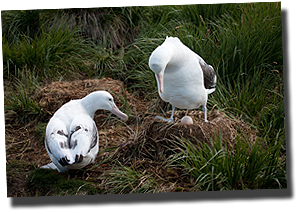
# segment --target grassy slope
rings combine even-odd
[[[167,36],[177,36],[189,47],[200,55],[210,64],[214,66],[218,76],[218,85],[216,90],[209,98],[209,109],[215,105],[218,110],[230,113],[242,119],[259,132],[259,142],[268,148],[262,151],[257,145],[251,148],[246,139],[240,139],[239,144],[242,149],[228,153],[218,147],[219,141],[214,142],[214,148],[198,151],[188,142],[182,139],[186,147],[173,159],[167,165],[183,166],[196,179],[195,190],[214,190],[268,188],[286,188],[285,168],[285,125],[283,89],[281,13],[280,3],[241,4],[168,6],[91,9],[24,11],[8,11],[2,13],[3,39],[3,59],[5,87],[5,115],[7,124],[19,123],[24,124],[48,122],[42,117],[44,113],[35,97],[35,92],[47,82],[65,79],[112,77],[124,81],[131,92],[144,94],[150,99],[157,97],[155,79],[147,64],[151,53]],[[118,163],[115,170],[108,175],[111,181],[107,185],[121,186],[107,191],[114,193],[143,192],[153,192],[160,191],[161,180],[156,180],[150,175]],[[120,179],[124,176],[128,178],[127,183]],[[126,183],[135,184],[125,187]],[[95,17],[102,17],[100,21]],[[8,95],[13,98],[7,100]],[[146,181],[139,185],[141,180]]]

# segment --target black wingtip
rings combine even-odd
[[[65,166],[69,165],[69,161],[71,161],[66,157],[61,158],[58,162],[63,166]]]
[[[76,154],[75,161],[75,163],[79,163],[83,161],[83,156],[81,153],[80,155]]]

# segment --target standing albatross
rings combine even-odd
[[[99,149],[99,138],[96,125],[93,119],[95,112],[99,109],[108,110],[125,121],[129,118],[127,115],[120,111],[113,101],[111,94],[105,91],[97,91],[92,93],[81,99],[73,100],[65,104],[59,109],[58,109],[50,120],[46,128],[45,145],[47,151],[52,161],[51,163],[41,167],[44,168],[56,169],[62,172],[67,171],[70,169],[77,169],[82,168],[94,162]]]
[[[154,72],[157,81],[159,94],[163,101],[168,102],[172,105],[172,113],[171,118],[167,119],[158,116],[156,117],[168,122],[174,122],[173,118],[175,107],[182,109],[188,109],[186,110],[202,107],[204,114],[204,119],[207,123],[206,103],[207,105],[208,94],[209,94],[215,91],[217,76],[216,78],[216,73],[212,66],[207,64],[202,58],[186,46],[176,37],[167,37],[165,41],[153,51],[149,59],[149,67]]]

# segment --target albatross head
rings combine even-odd
[[[153,56],[153,53],[150,57],[149,62],[149,66],[151,70],[155,73],[156,81],[157,79],[158,86],[160,93],[163,93],[163,78],[164,70],[166,66],[162,60],[163,59],[159,59],[155,57],[157,56]]]
[[[183,45],[180,40],[176,37],[169,37],[167,36],[164,42],[154,50],[150,56],[149,61],[149,66],[150,68],[155,74],[158,85],[159,91],[161,93],[163,93],[164,89],[164,72],[167,66],[170,62],[170,60],[174,58],[174,55],[177,55],[177,49]]]
[[[86,97],[86,99],[92,101],[88,103],[92,103],[89,107],[94,109],[91,111],[96,111],[97,109],[101,109],[110,111],[114,114],[120,118],[125,121],[127,121],[128,117],[126,114],[120,111],[114,102],[114,100],[112,96],[109,92],[105,91],[97,91],[90,94]]]
[[[105,91],[103,92],[105,92],[103,98],[103,108],[104,110],[108,110],[110,111],[114,114],[120,118],[125,121],[127,121],[128,117],[126,114],[120,111],[114,102],[113,98],[111,94]]]
[[[163,93],[163,80],[165,68],[166,68],[171,58],[172,51],[167,47],[165,46],[160,45],[162,46],[158,46],[152,53],[149,59],[149,66],[150,68],[155,74],[158,85],[159,91],[161,93]]]

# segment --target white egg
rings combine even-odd
[[[191,117],[189,116],[185,116],[181,119],[181,123],[190,125],[193,124],[193,121]]]

